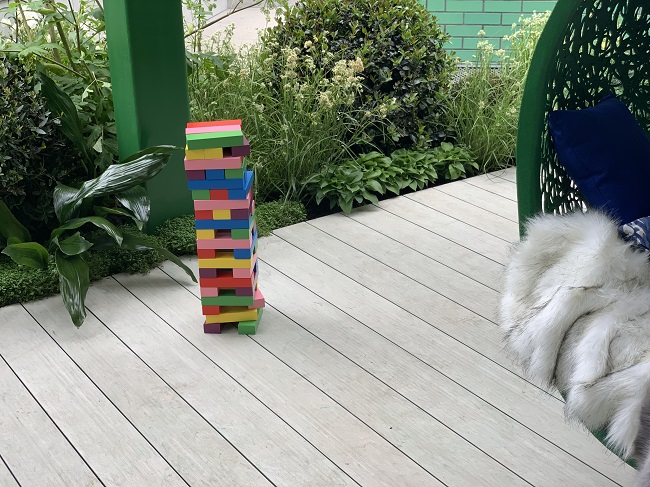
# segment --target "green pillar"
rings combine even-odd
[[[153,145],[171,145],[185,147],[184,129],[189,117],[189,110],[182,10],[180,0],[108,0],[104,2],[109,59],[113,91],[120,158],[126,157],[137,151]],[[151,202],[151,215],[148,228],[153,230],[166,219],[184,214],[192,213],[191,193],[187,190],[183,164],[183,154],[181,150],[169,162],[165,169],[147,184]]]

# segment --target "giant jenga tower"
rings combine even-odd
[[[205,316],[204,333],[221,333],[223,325],[236,324],[239,334],[255,334],[262,314],[265,301],[258,287],[257,256],[257,233],[253,192],[254,172],[246,169],[245,157],[250,156],[250,147],[241,129],[241,120],[187,123],[186,132],[186,157],[184,161],[189,190],[193,191],[202,310]]]

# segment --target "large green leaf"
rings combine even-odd
[[[133,213],[136,224],[140,230],[143,228],[144,224],[148,221],[150,213],[150,201],[146,189],[141,186],[136,186],[117,195],[117,199],[122,205]]]
[[[1,199],[0,201],[0,234],[7,242],[11,238],[16,239],[20,242],[29,242],[31,238],[29,231],[16,219],[7,206]]]
[[[53,194],[53,203],[56,215],[60,222],[65,222],[62,218],[64,208],[74,208],[75,211],[80,206],[81,202],[75,205],[75,198],[79,190],[59,183],[55,188]],[[71,210],[67,210],[69,215]],[[66,215],[67,219],[70,216]]]
[[[75,145],[87,162],[93,160],[90,156],[77,110],[74,104],[68,95],[56,85],[56,83],[41,70],[37,74],[41,84],[41,91],[51,112],[61,120],[61,130]]]
[[[122,244],[123,237],[121,231],[106,219],[98,216],[92,216],[88,217],[73,219],[53,230],[51,235],[51,239],[57,238],[65,231],[79,228],[88,223],[92,224],[106,231],[118,244]]]
[[[20,243],[7,245],[2,251],[2,253],[8,256],[18,264],[34,268],[43,269],[47,268],[49,261],[49,253],[43,246],[35,242],[24,242]]]
[[[93,244],[80,235],[80,232],[76,232],[71,236],[61,241],[60,242],[57,236],[52,239],[52,243],[58,247],[64,254],[71,256],[81,254],[89,249]]]
[[[104,172],[97,178],[84,182],[80,189],[73,195],[62,193],[59,203],[61,208],[57,214],[62,222],[77,216],[77,212],[81,203],[85,198],[101,196],[114,193],[121,193],[143,183],[152,178],[160,172],[168,161],[172,153],[179,149],[173,146],[159,146],[146,149],[130,157],[124,162],[108,166]]]
[[[183,269],[194,282],[198,282],[193,272],[175,255],[165,248],[159,246],[153,245],[140,237],[128,234],[125,234],[121,247],[133,250],[142,250],[153,249],[159,252],[165,259],[169,260]]]
[[[67,309],[74,324],[78,327],[82,324],[86,316],[85,303],[85,298],[90,285],[89,268],[85,260],[79,255],[67,256],[61,250],[57,250],[55,254],[55,262],[59,275],[59,279],[60,289],[64,304]]]

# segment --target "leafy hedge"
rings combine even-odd
[[[20,302],[25,302],[50,296],[59,293],[59,279],[55,264],[52,260],[47,269],[35,269],[19,266],[6,256],[0,254],[0,307]],[[155,250],[136,251],[119,248],[114,248],[107,250],[89,251],[88,260],[91,282],[119,272],[145,274],[163,262],[164,258]],[[120,228],[123,234],[127,234],[144,239],[152,245],[159,245],[178,255],[194,254],[196,250],[196,237],[193,214],[168,220],[159,227],[155,235],[146,235],[131,226],[124,226]],[[256,211],[258,222],[258,231],[260,236],[267,236],[275,229],[306,220],[306,213],[302,204],[291,202],[272,202],[259,205]]]

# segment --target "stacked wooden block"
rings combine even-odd
[[[205,316],[204,333],[221,333],[223,325],[235,324],[240,334],[254,334],[257,329],[265,303],[261,292],[258,288],[257,255],[257,233],[253,192],[253,172],[246,169],[245,159],[250,153],[250,147],[242,132],[240,120],[188,123],[186,130],[186,157],[184,161],[189,190],[193,191],[202,310]]]

